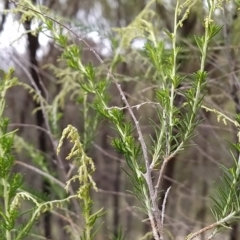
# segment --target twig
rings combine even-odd
[[[31,165],[23,162],[21,161],[15,160],[15,164],[21,165],[22,166],[33,171],[34,172],[40,174],[40,175],[45,177],[49,179],[49,180],[53,182],[64,189],[65,189],[66,184],[55,178],[49,174],[43,171],[38,168]],[[111,191],[106,190],[98,188],[98,192],[105,194],[113,195],[117,195],[123,197],[127,197],[131,198],[134,196],[132,195],[127,193]]]
[[[148,101],[141,103],[130,107],[133,109],[136,108],[137,110],[142,106],[146,104],[150,104],[159,105],[161,104],[159,103]],[[114,106],[110,107],[107,107],[106,110],[116,109],[121,110],[127,109],[127,107],[121,107]]]
[[[162,227],[164,223],[165,212],[166,208],[166,204],[168,195],[171,188],[171,185],[167,190],[165,194],[162,206],[161,221]],[[161,233],[160,239],[162,240],[164,239],[163,236],[163,230]]]
[[[194,233],[189,235],[190,236],[187,236],[186,240],[189,240],[193,239],[203,233],[207,231],[217,227],[224,224],[228,221],[232,219],[236,214],[236,212],[233,212],[226,217],[212,224],[201,229]],[[211,235],[206,239],[209,240],[212,238],[212,235]]]
[[[64,189],[66,185],[66,184],[55,178],[49,174],[35,167],[30,165],[30,164],[25,163],[21,161],[15,160],[15,163],[31,170],[47,178],[51,181],[60,186]]]
[[[50,137],[51,133],[46,129],[42,127],[32,124],[15,123],[10,123],[9,126],[16,127],[31,127],[44,132]]]
[[[184,143],[184,141],[182,141],[179,145],[176,150],[167,157],[164,160],[162,164],[160,169],[158,178],[157,183],[154,188],[155,190],[153,197],[154,201],[156,201],[158,194],[158,190],[163,180],[165,171],[168,163],[178,152],[182,147]]]
[[[218,226],[219,224],[220,223],[216,222],[212,224],[206,227],[205,227],[194,233],[189,235],[186,239],[186,240],[190,240],[193,239],[203,233]]]
[[[122,159],[113,155],[114,154],[111,154],[106,151],[101,147],[97,144],[95,143],[93,143],[93,146],[106,156],[110,157],[112,159],[113,161],[113,159],[122,163],[124,163],[126,162]]]

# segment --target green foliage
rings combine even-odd
[[[76,196],[71,196],[66,199],[50,201],[43,201],[42,197],[38,197],[36,193],[32,194],[28,192],[20,190],[23,183],[23,176],[19,173],[14,173],[12,169],[15,163],[15,157],[13,154],[14,139],[15,131],[8,132],[8,127],[9,121],[3,114],[5,107],[5,103],[6,91],[13,86],[17,84],[16,78],[12,78],[13,70],[11,70],[4,75],[0,82],[0,197],[1,201],[0,208],[0,225],[1,239],[11,240],[12,239],[18,240],[23,239],[28,235],[31,229],[41,214],[52,209],[55,207],[61,207],[63,203]],[[21,212],[21,204],[25,199],[33,203],[36,206],[28,211]],[[28,219],[28,221],[22,221],[22,224],[18,225],[18,220],[23,218],[23,217]]]
[[[240,181],[239,176],[239,168],[237,159],[235,158],[233,152],[232,154],[234,161],[235,161],[233,166],[229,169],[225,168],[227,167],[222,166],[223,172],[224,173],[221,179],[222,184],[217,186],[216,192],[214,197],[212,197],[214,203],[211,209],[214,216],[217,221],[221,222],[221,226],[220,223],[218,228],[225,227],[227,227],[234,222],[235,222],[239,219],[240,215],[240,202],[239,197],[240,199],[239,185]],[[240,147],[236,147],[238,148],[237,150],[239,151]]]
[[[74,159],[76,164],[79,166],[78,170],[78,174],[74,176],[68,181],[66,186],[66,190],[68,190],[71,183],[77,179],[80,185],[77,194],[83,209],[83,216],[85,220],[85,228],[80,238],[82,240],[88,240],[93,239],[96,232],[92,232],[94,227],[97,219],[101,217],[104,213],[103,212],[103,208],[94,213],[91,213],[92,207],[93,202],[90,195],[90,190],[93,189],[97,191],[96,184],[92,178],[92,175],[95,170],[95,166],[91,158],[88,157],[84,151],[82,143],[80,141],[80,137],[77,131],[78,130],[69,124],[68,127],[63,130],[62,136],[60,140],[58,148],[58,153],[63,143],[63,138],[70,138],[70,141],[73,145],[71,151],[66,158],[67,160]]]
[[[1,201],[0,210],[0,231],[3,237],[8,240],[11,239],[11,231],[15,228],[15,223],[18,213],[18,209],[13,203],[17,194],[17,191],[22,184],[23,179],[21,175],[17,173],[12,173],[12,169],[15,160],[12,152],[14,136],[15,132],[8,132],[8,128],[9,120],[5,118],[3,114],[5,107],[5,103],[6,91],[17,83],[17,79],[12,77],[13,71],[11,68],[6,74],[5,72],[3,77],[0,82],[0,197]]]
[[[46,66],[53,71],[61,85],[61,89],[50,105],[38,92],[25,84],[20,84],[33,95],[34,100],[42,104],[41,108],[45,108],[51,128],[47,130],[53,135],[53,141],[60,136],[58,123],[62,116],[61,111],[68,96],[76,103],[83,117],[84,127],[81,142],[77,129],[69,124],[63,131],[56,151],[59,152],[65,138],[69,139],[73,146],[66,160],[74,159],[74,165],[78,167],[78,172],[67,181],[66,188],[69,192],[72,183],[78,179],[79,187],[76,195],[71,194],[68,198],[50,201],[43,200],[28,192],[17,192],[22,183],[22,175],[10,173],[14,162],[14,158],[11,152],[13,144],[13,132],[7,133],[8,120],[2,117],[5,106],[5,91],[12,86],[8,81],[4,81],[1,89],[0,116],[0,175],[2,183],[0,191],[0,195],[4,201],[4,206],[0,208],[2,220],[0,230],[7,239],[11,239],[16,220],[18,216],[20,200],[26,199],[34,203],[34,208],[30,214],[30,220],[18,229],[15,234],[15,239],[22,239],[28,234],[36,219],[43,213],[57,207],[62,208],[64,203],[73,198],[77,198],[82,206],[82,214],[86,225],[80,234],[80,239],[87,240],[93,239],[98,230],[95,223],[103,214],[103,209],[93,213],[93,201],[91,197],[91,190],[98,190],[92,176],[96,169],[93,161],[86,153],[94,137],[99,121],[103,118],[109,121],[118,133],[118,137],[112,138],[112,146],[125,157],[128,168],[124,169],[132,184],[133,193],[141,203],[143,212],[147,214],[151,224],[153,237],[157,240],[163,240],[164,231],[164,211],[160,212],[158,206],[160,188],[166,167],[170,160],[177,154],[186,147],[200,121],[197,117],[205,96],[208,76],[205,67],[209,43],[221,30],[221,26],[214,23],[213,15],[214,11],[222,9],[223,1],[207,1],[208,10],[204,20],[204,36],[195,36],[195,43],[199,49],[200,65],[197,71],[184,77],[179,72],[178,60],[182,50],[178,40],[178,32],[197,1],[176,1],[173,26],[172,32],[165,30],[168,39],[160,39],[156,32],[153,18],[155,14],[150,7],[156,1],[150,1],[138,16],[127,27],[114,30],[120,35],[119,47],[115,44],[115,53],[109,68],[96,52],[70,29],[54,19],[42,13],[31,1],[23,0],[18,5],[18,11],[22,13],[21,18],[23,22],[30,19],[36,19],[44,24],[33,33],[50,30],[54,40],[63,50],[59,61],[65,68],[61,68],[51,65]],[[142,134],[141,124],[134,114],[133,109],[126,98],[120,84],[114,76],[113,72],[119,62],[125,60],[120,50],[129,48],[132,41],[139,37],[144,38],[146,42],[144,50],[141,52],[141,56],[147,63],[153,76],[151,80],[156,83],[155,94],[158,118],[156,122],[151,120],[156,136],[148,146]],[[239,200],[239,160],[233,156],[235,163],[231,169],[224,168],[222,183],[217,189],[216,196],[212,198],[214,203],[211,209],[213,214],[216,219],[216,223],[188,236],[187,239],[192,239],[207,230],[214,229],[210,239],[223,227],[227,227],[235,221],[239,220],[240,205]],[[84,42],[100,62],[105,67],[107,76],[103,77],[102,72],[91,64],[84,64],[81,60],[81,49],[64,34],[65,29],[69,31],[80,41]],[[109,106],[110,98],[108,91],[111,83],[115,84],[124,103],[123,107]],[[44,172],[50,174],[48,167],[43,164],[42,156],[31,147],[24,145],[31,157],[35,159]],[[224,123],[229,120],[227,116],[213,109],[203,107],[209,111],[218,112],[218,120],[223,119]],[[189,87],[185,90],[178,89],[187,79],[191,79]],[[156,181],[151,177],[154,169],[159,169]],[[120,232],[112,239],[125,239],[124,235]],[[179,106],[177,100],[179,95],[183,96],[184,102]],[[3,79],[10,80],[11,74],[6,74]],[[127,118],[125,109],[130,113],[131,119]],[[232,121],[239,128],[238,115],[236,121]],[[234,147],[240,152],[239,143]],[[167,50],[166,42],[172,44]]]
[[[17,79],[12,77],[13,71],[11,68],[8,73],[4,74],[3,78],[0,82],[0,197],[1,201],[0,210],[0,225],[1,239],[11,240],[12,239],[22,239],[26,237],[34,224],[36,220],[39,216],[39,212],[41,209],[43,213],[48,207],[48,205],[40,205],[37,200],[30,194],[26,192],[20,191],[20,187],[22,186],[23,182],[23,178],[21,174],[12,172],[13,165],[15,164],[15,158],[13,154],[13,150],[14,140],[15,131],[11,132],[8,132],[8,128],[9,120],[5,118],[3,114],[5,107],[5,103],[6,91],[13,86],[17,84]],[[38,206],[37,210],[31,212],[29,221],[25,222],[20,225],[17,224],[17,220],[21,218],[21,216],[25,214],[20,212],[20,205],[22,200],[26,199],[30,200]],[[53,203],[45,203],[52,207]]]
[[[84,88],[91,87],[96,80],[91,63],[87,69],[82,64],[80,59],[81,53],[78,46],[74,44],[68,44],[68,38],[63,34],[61,28],[59,32],[56,32],[54,24],[51,24],[49,20],[46,20],[47,28],[53,33],[55,41],[64,49],[62,53],[61,58],[58,60],[67,65],[65,69],[57,68],[53,65],[46,66],[53,70],[59,79],[59,84],[62,84],[62,87],[60,91],[53,101],[52,106],[48,106],[49,111],[56,114],[52,118],[54,122],[53,126],[56,126],[61,116],[58,112],[59,107],[63,108],[65,99],[68,94],[70,94],[70,98],[73,99],[77,106],[79,106],[79,110],[82,114],[84,125],[83,143],[86,149],[88,148],[94,136],[95,132],[100,120],[98,112],[93,117],[89,118],[91,105],[95,104],[97,96],[88,95]],[[104,81],[98,81],[98,88],[103,90],[104,86]],[[90,88],[88,93],[92,93]]]
[[[123,232],[122,228],[119,228],[117,233],[112,235],[114,236],[110,239],[113,240],[125,240],[126,238]]]

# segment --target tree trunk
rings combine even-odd
[[[43,89],[40,75],[37,70],[38,66],[38,63],[36,54],[39,47],[38,36],[39,35],[34,35],[30,32],[31,28],[31,20],[27,20],[24,24],[26,31],[28,31],[27,35],[28,43],[28,49],[30,64],[29,69],[30,67],[30,70],[31,76],[37,88],[36,90],[33,85],[32,87],[37,91],[39,91],[42,96],[44,96],[44,92]],[[44,234],[46,238],[51,238],[51,215],[49,211],[47,211],[44,215],[43,219],[44,229]],[[37,126],[40,127],[44,127],[44,115],[43,110],[38,102],[34,101],[34,106],[39,109],[36,113],[36,118]],[[46,142],[47,141],[45,133],[42,131],[40,131],[38,137],[38,145],[40,151],[44,153],[46,153],[47,149]],[[50,194],[50,185],[48,180],[44,179],[42,185],[42,192],[46,194]]]

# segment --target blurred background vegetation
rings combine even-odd
[[[159,40],[164,41],[166,49],[170,46],[164,29],[172,30],[175,4],[175,0],[91,0],[34,0],[33,4],[39,4],[44,12],[44,6],[50,9],[52,15],[68,26],[88,42],[101,57],[117,78],[132,105],[154,100],[154,90],[157,85],[151,69],[142,52],[146,34],[143,24],[150,24]],[[168,239],[181,239],[192,231],[211,223],[213,219],[208,207],[210,203],[208,195],[213,193],[215,183],[221,173],[220,165],[231,166],[232,162],[227,141],[236,141],[236,131],[233,126],[218,122],[215,114],[202,110],[199,117],[205,119],[196,129],[197,136],[191,140],[189,147],[169,163],[162,186],[163,191],[172,186],[166,210],[166,223]],[[38,25],[32,18],[21,24],[19,14],[14,14],[10,11],[4,14],[3,10],[13,10],[15,6],[7,0],[1,0],[0,39],[0,68],[6,69],[13,65],[19,81],[31,85],[36,84],[49,105],[53,104],[62,88],[70,88],[62,98],[58,110],[59,120],[56,135],[60,136],[62,129],[71,124],[78,128],[80,135],[87,134],[91,135],[91,126],[87,130],[83,112],[83,97],[80,90],[74,85],[74,81],[79,80],[79,75],[69,70],[59,59],[62,50],[52,39],[48,33],[34,32]],[[100,121],[87,148],[87,154],[93,158],[97,168],[94,177],[100,192],[92,194],[96,210],[103,206],[107,213],[102,218],[103,224],[95,239],[112,239],[121,228],[127,239],[140,239],[151,230],[148,220],[142,221],[146,217],[137,210],[138,202],[127,190],[131,190],[131,184],[122,169],[127,167],[121,155],[114,151],[111,145],[111,139],[116,133],[106,121]],[[27,88],[20,85],[13,88],[8,94],[6,114],[10,117],[12,129],[19,128],[15,148],[17,161],[16,168],[24,174],[25,183],[28,188],[45,192],[50,199],[58,198],[64,191],[50,183],[35,170],[39,169],[52,175],[64,182],[62,171],[70,174],[77,169],[67,161],[64,166],[59,166],[49,136],[39,128],[45,129],[44,116],[39,104]],[[239,41],[240,19],[234,0],[227,4],[221,12],[215,12],[216,22],[224,27],[214,40],[209,49],[206,69],[208,73],[208,90],[204,104],[231,116],[240,112],[239,79]],[[198,1],[179,32],[178,44],[182,49],[179,59],[179,72],[183,75],[195,72],[199,66],[199,53],[194,41],[194,35],[199,36],[203,34],[203,14],[206,9],[205,1]],[[68,221],[56,213],[49,213],[41,218],[35,230],[48,239],[70,239],[65,227]],[[146,139],[150,134],[154,139],[155,133],[148,120],[158,121],[156,110],[151,104],[145,104],[135,113],[143,117],[141,121]],[[92,62],[94,66],[98,66],[98,78],[106,76],[103,67],[89,49],[79,43],[82,52],[81,58],[84,63]],[[239,226],[237,224],[217,239],[240,240]],[[121,99],[114,86],[110,86],[111,105],[122,106]],[[66,143],[61,157],[65,158],[71,146]],[[185,88],[191,77],[180,88]],[[182,102],[181,94],[177,101]],[[159,204],[160,209],[162,204],[160,199]],[[200,239],[206,239],[203,234]],[[90,113],[89,117],[96,117]],[[72,41],[77,42],[73,36]]]

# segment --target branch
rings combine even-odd
[[[225,224],[228,221],[232,219],[236,214],[236,212],[233,212],[226,217],[212,224],[201,229],[194,233],[189,235],[186,239],[186,240],[190,240],[193,239],[203,233],[214,228],[219,227],[217,226]],[[210,240],[212,235],[211,235],[206,239],[209,240]]]
[[[164,223],[164,219],[166,207],[167,198],[169,194],[169,192],[171,188],[171,185],[167,190],[165,194],[165,195],[162,206],[161,220],[161,224],[163,227]],[[163,240],[164,238],[163,237],[163,233],[162,231],[161,238],[159,239]]]
[[[137,110],[142,106],[146,104],[160,105],[160,103],[153,102],[149,101],[148,101],[141,103],[130,107],[133,109],[136,108]],[[121,110],[127,109],[127,107],[121,107],[114,106],[110,107],[107,107],[106,110],[116,109]]]

